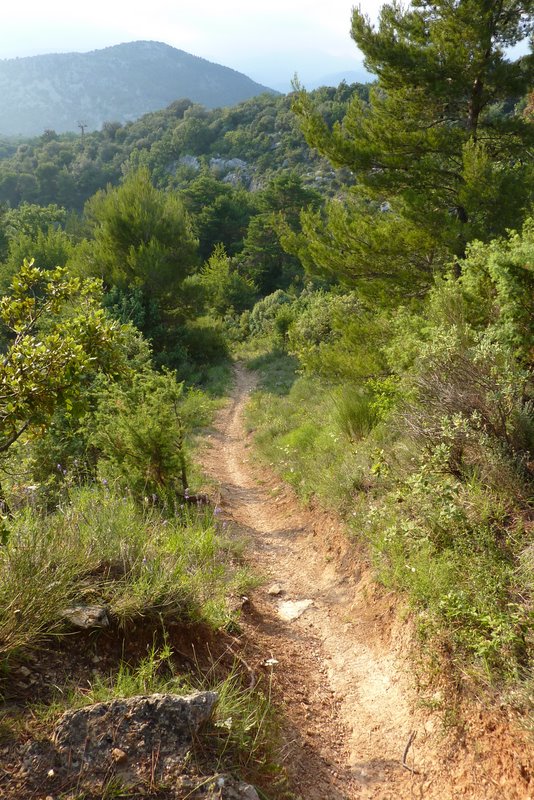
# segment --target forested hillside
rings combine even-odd
[[[352,12],[352,34],[377,82],[307,92],[297,85],[289,97],[259,96],[234,107],[210,111],[185,99],[125,126],[111,120],[98,132],[76,136],[45,131],[39,139],[3,143],[0,164],[1,414],[0,654],[7,674],[34,650],[69,630],[67,608],[102,605],[133,661],[97,678],[89,690],[73,690],[78,706],[128,689],[132,695],[177,686],[167,631],[180,651],[178,626],[201,625],[235,657],[235,599],[253,584],[218,506],[207,509],[193,452],[196,435],[228,389],[232,357],[259,373],[246,418],[262,457],[300,496],[340,513],[379,583],[392,591],[415,626],[419,680],[442,687],[429,700],[449,724],[465,699],[532,726],[533,597],[534,367],[534,56],[509,57],[509,49],[534,33],[533,3],[463,1],[384,5],[375,28],[358,8]],[[275,798],[286,790],[271,744],[275,737],[264,689],[245,660],[238,658],[219,690],[224,698],[210,734],[222,768],[247,776]],[[138,623],[153,647],[143,661],[125,630]],[[56,718],[69,693],[63,687],[59,699],[43,688],[42,701]],[[279,663],[264,652],[260,669]],[[185,658],[195,675],[194,652]],[[11,722],[9,742],[20,735]]]
[[[0,90],[3,100],[0,116],[0,136],[33,136],[47,129],[62,132],[77,131],[80,124],[89,131],[100,129],[103,123],[132,121],[149,112],[163,108],[176,99],[187,97],[209,108],[229,106],[269,90],[241,73],[190,54],[160,42],[139,41],[125,43],[86,53],[57,53],[20,58],[0,60]]]
[[[136,122],[121,124],[113,119],[104,123],[102,131],[80,135],[69,134],[59,135],[48,129],[40,137],[17,143],[7,138],[0,143],[0,201],[14,207],[24,202],[45,205],[52,203],[81,211],[86,200],[109,183],[118,184],[124,174],[140,165],[148,166],[155,182],[161,188],[181,188],[206,171],[232,188],[259,189],[268,177],[281,169],[297,171],[308,183],[329,184],[333,167],[310,152],[291,109],[291,97],[263,94],[232,108],[209,110],[187,99],[174,102],[164,110],[146,115]],[[342,117],[347,100],[356,91],[365,99],[369,88],[359,85],[347,86],[343,84],[337,90],[324,88],[313,93],[332,123]]]
[[[209,364],[229,350],[222,318],[252,307],[254,301],[275,290],[304,283],[304,271],[297,258],[283,250],[276,231],[282,223],[299,232],[299,213],[304,206],[318,207],[326,195],[335,193],[349,172],[334,170],[328,162],[309,150],[290,107],[290,99],[264,95],[231,109],[208,111],[186,100],[129,125],[108,124],[102,132],[79,137],[46,135],[20,145],[0,162],[0,194],[4,201],[0,285],[5,289],[25,256],[32,256],[41,267],[70,265],[80,274],[101,276],[106,272],[107,302],[123,320],[134,321],[138,328],[158,342],[155,355],[159,363],[195,370],[195,363]],[[332,122],[342,117],[347,101],[355,92],[365,98],[369,94],[366,87],[340,85],[339,89],[322,89],[313,94]],[[208,292],[219,294],[211,300],[217,310],[215,317],[205,317]],[[147,246],[157,248],[160,267],[151,266],[152,256],[144,252]],[[110,280],[113,261],[123,277]],[[158,218],[163,207],[168,210],[165,222]],[[149,218],[153,227],[146,242],[146,228]],[[173,317],[163,324],[164,307]],[[166,276],[161,272],[163,261],[168,264]],[[127,223],[128,233],[118,228]]]

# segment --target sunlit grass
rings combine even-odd
[[[273,356],[252,362],[259,370],[267,369],[249,403],[247,421],[263,459],[306,500],[316,495],[325,506],[343,512],[355,537],[366,544],[379,581],[403,594],[414,613],[425,649],[436,647],[447,654],[448,666],[455,665],[459,674],[470,674],[474,683],[507,691],[514,685],[524,699],[525,672],[533,657],[531,630],[532,585],[532,555],[517,488],[496,456],[493,467],[501,477],[492,488],[476,477],[461,481],[440,469],[392,419],[385,424],[376,419],[361,389],[332,385],[314,377],[301,376],[282,394],[272,387],[274,365],[284,357]]]
[[[34,714],[42,722],[49,724],[55,722],[66,709],[78,709],[101,702],[108,702],[114,699],[163,693],[184,696],[199,691],[213,691],[218,697],[210,722],[200,733],[195,748],[199,759],[205,754],[210,763],[216,762],[216,771],[234,772],[244,778],[268,785],[284,780],[280,759],[280,733],[278,719],[271,701],[270,680],[263,684],[251,686],[248,674],[243,674],[242,666],[237,660],[223,678],[220,665],[216,661],[208,671],[197,669],[194,673],[176,674],[172,649],[165,637],[164,643],[159,646],[153,645],[145,656],[134,667],[122,661],[115,671],[106,676],[95,675],[88,688],[67,687],[49,704],[34,707]]]
[[[63,611],[74,603],[93,603],[105,605],[111,618],[121,625],[138,617],[157,616],[187,621],[203,621],[215,628],[226,624],[231,616],[227,603],[227,595],[245,591],[251,580],[239,559],[239,545],[233,543],[212,511],[178,506],[173,515],[148,506],[141,510],[128,495],[120,495],[102,485],[74,490],[70,503],[53,514],[42,516],[29,509],[20,512],[10,523],[7,544],[0,549],[0,654],[5,656],[17,648],[34,644],[44,636],[64,629]]]

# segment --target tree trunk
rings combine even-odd
[[[483,83],[478,76],[474,81],[470,100],[468,104],[468,110],[467,129],[472,138],[473,142],[477,142],[478,121],[482,107],[482,101]]]

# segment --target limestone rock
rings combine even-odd
[[[28,774],[38,776],[41,778],[45,775],[49,774],[54,763],[55,754],[54,749],[50,742],[36,740],[31,742],[26,745],[23,751],[21,770],[22,774]]]
[[[128,757],[124,751],[119,748],[113,748],[111,752],[111,756],[113,761],[117,764],[121,764],[126,762]]]
[[[260,800],[259,796],[256,790],[252,785],[241,782],[233,789],[235,796],[235,800]],[[228,795],[228,800],[231,800],[231,795]]]
[[[195,156],[186,154],[179,158],[178,163],[179,165],[189,167],[197,171],[200,169],[200,163],[199,159]]]
[[[210,717],[218,696],[213,692],[200,692],[184,697],[167,694],[156,694],[114,700],[67,712],[62,716],[55,729],[54,742],[61,765],[66,769],[74,769],[79,773],[97,778],[109,774],[110,767],[119,772],[124,782],[134,784],[148,774],[156,762],[158,777],[165,778],[179,772],[185,756],[192,745],[193,737]]]
[[[256,789],[251,785],[241,781],[238,781],[229,776],[223,775],[219,775],[207,783],[207,793],[205,796],[206,800],[245,800],[260,800]]]
[[[17,674],[23,678],[28,678],[31,676],[31,672],[28,668],[24,666],[20,666],[17,670]]]
[[[313,605],[313,600],[309,599],[296,601],[287,601],[283,602],[278,605],[278,614],[284,621],[291,622],[299,618],[307,610]]]
[[[79,604],[65,609],[62,613],[62,617],[76,627],[83,629],[100,628],[109,626],[109,621],[106,608],[102,606],[92,606]]]

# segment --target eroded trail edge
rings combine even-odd
[[[444,736],[440,721],[417,704],[413,673],[407,654],[412,633],[395,607],[395,599],[375,587],[363,556],[350,543],[339,519],[318,509],[303,509],[289,488],[254,460],[254,453],[244,427],[244,409],[257,377],[238,364],[232,398],[218,416],[215,429],[207,439],[202,456],[203,467],[218,487],[223,515],[247,541],[247,559],[255,571],[266,579],[243,612],[244,645],[254,669],[272,673],[274,696],[282,705],[286,726],[284,732],[287,761],[296,794],[304,800],[350,800],[354,798],[502,798],[526,798],[530,779],[524,751],[505,719],[487,717],[482,713],[470,722],[473,739]],[[403,767],[403,755],[410,740],[410,747]]]

